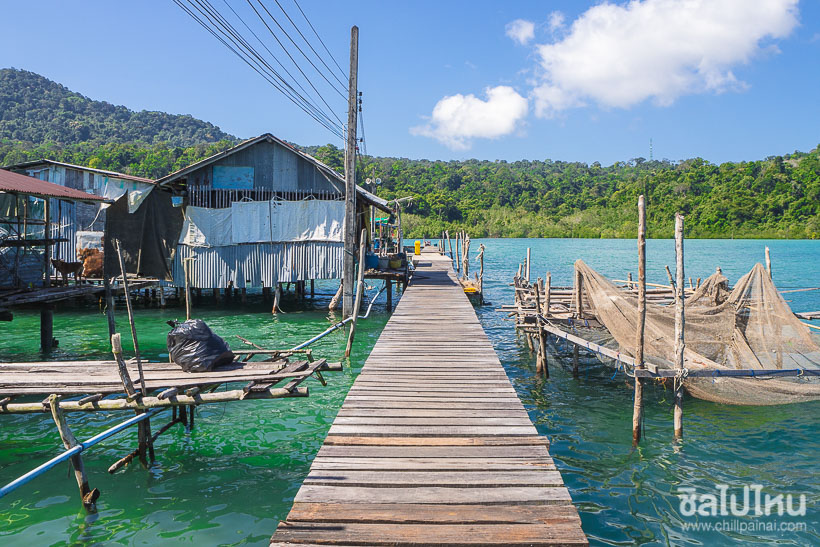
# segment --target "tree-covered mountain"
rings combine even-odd
[[[359,182],[368,178],[382,181],[376,192],[384,198],[414,197],[406,210],[410,237],[435,237],[445,229],[462,229],[477,237],[636,237],[637,198],[641,193],[647,196],[648,232],[651,237],[673,237],[675,212],[686,214],[686,234],[690,237],[820,238],[820,146],[808,153],[799,152],[752,161],[716,165],[700,158],[676,162],[636,158],[609,166],[563,161],[435,161],[365,156],[358,163]],[[342,165],[343,151],[328,145],[310,149],[318,158],[338,170]]]
[[[210,123],[196,119],[189,115],[176,115],[152,111],[135,112],[123,106],[116,106],[103,101],[96,101],[72,91],[61,85],[35,73],[17,69],[0,69],[0,139],[8,139],[36,144],[55,143],[66,145],[80,142],[111,143],[141,142],[150,143],[167,142],[174,146],[190,146],[224,140],[237,141],[236,137],[229,135]]]
[[[687,237],[759,237],[820,238],[820,154],[817,148],[809,152],[800,152],[751,161],[716,164],[697,158],[676,162],[636,158],[609,166],[549,160],[517,161],[437,161],[365,156],[357,164],[357,181],[387,199],[411,196],[413,201],[405,206],[406,235],[436,237],[443,230],[465,229],[474,237],[636,237],[636,196],[646,194],[649,237],[672,237],[675,211],[685,213]],[[125,108],[90,100],[33,73],[0,69],[0,166],[46,158],[157,179],[233,145],[237,140],[214,126],[189,117],[152,112],[135,113]],[[343,169],[343,151],[330,144],[302,148],[341,173]],[[274,133],[287,136],[287,128],[270,128]],[[379,186],[365,184],[366,178],[382,180]]]

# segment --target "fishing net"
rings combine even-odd
[[[716,376],[721,370],[748,369],[764,371],[794,369],[820,369],[820,347],[806,326],[798,320],[777,290],[767,272],[759,263],[740,279],[731,291],[727,279],[718,270],[685,300],[685,330],[684,369],[718,371],[714,377],[687,378],[684,387],[695,397],[723,403],[761,405],[781,404],[820,399],[820,379],[816,376],[800,376],[785,378],[724,378]],[[606,328],[625,354],[635,355],[638,299],[636,293],[620,288],[580,260],[575,263],[576,272],[582,277],[584,296],[589,310]],[[645,359],[661,368],[675,368],[675,306],[646,302]]]

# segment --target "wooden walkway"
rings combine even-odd
[[[578,514],[548,452],[548,441],[537,433],[482,328],[473,309],[451,272],[449,259],[423,254],[412,284],[404,294],[349,393],[295,500],[287,519],[279,524],[270,544],[393,545],[479,544],[484,545],[587,545]]]

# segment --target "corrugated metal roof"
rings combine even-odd
[[[0,191],[4,192],[19,193],[41,197],[49,197],[72,201],[97,202],[106,201],[105,198],[74,189],[43,181],[29,176],[23,175],[0,169]]]
[[[13,170],[19,170],[46,164],[86,171],[114,178],[152,184],[155,183],[153,179],[129,175],[127,174],[99,169],[73,164],[66,163],[48,159],[41,159],[2,167],[2,169]]]
[[[297,149],[285,141],[269,133],[267,133],[245,141],[233,147],[218,153],[161,178],[156,180],[156,185],[166,185],[196,170],[265,140],[279,144],[313,164],[327,176],[335,179],[342,187],[344,191],[345,180],[343,176],[321,161]],[[357,193],[364,201],[386,211],[390,211],[388,202],[376,196],[357,185]]]

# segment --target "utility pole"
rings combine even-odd
[[[345,214],[344,253],[343,286],[343,315],[346,319],[353,311],[353,299],[355,268],[356,207],[355,161],[356,157],[356,137],[358,102],[357,78],[358,62],[358,27],[354,25],[351,30],[348,115],[347,138],[345,150],[345,183],[346,191]]]

